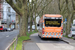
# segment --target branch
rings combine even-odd
[[[75,10],[74,1],[75,0],[72,0],[72,5],[74,10]]]
[[[41,4],[43,2],[42,0],[36,8],[37,10],[38,8]]]
[[[52,0],[46,4],[40,11],[38,14],[38,16],[41,12],[41,10],[42,12],[44,8],[47,7]]]
[[[65,1],[64,0],[61,6],[60,4],[60,8],[61,10],[64,6]]]
[[[63,13],[64,14],[66,6],[65,4],[63,10],[61,8],[61,13]]]
[[[73,10],[73,13],[75,13],[75,10]]]
[[[60,0],[58,0],[59,11],[60,10],[61,12],[60,5]]]
[[[10,4],[13,9],[21,16],[22,16],[21,9],[15,4],[14,4],[13,0],[8,1],[10,0],[6,0],[8,4]]]
[[[70,13],[68,6],[68,0],[66,0],[66,5],[69,15]]]

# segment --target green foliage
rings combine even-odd
[[[69,38],[66,34],[64,37]],[[70,37],[70,39],[73,39],[73,37]]]
[[[35,31],[28,33],[29,32],[25,33],[28,35],[26,36],[31,36],[29,35],[39,32],[37,31],[39,30]]]
[[[31,39],[27,36],[22,36],[18,38],[18,43],[16,49],[17,50],[22,50],[22,44],[23,40],[26,40]]]

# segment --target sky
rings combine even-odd
[[[30,0],[29,0],[30,2],[32,1]]]

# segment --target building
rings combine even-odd
[[[17,13],[16,12],[16,17],[15,28],[18,29],[19,27],[19,17]]]
[[[1,23],[3,16],[2,17],[3,11],[2,13],[3,7],[3,0],[0,0],[0,25],[1,27]]]
[[[16,13],[10,5],[4,0],[2,6],[3,4],[3,18],[2,22],[1,22],[4,27],[11,28],[15,28],[16,15]]]

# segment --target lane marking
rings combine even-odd
[[[10,35],[6,36],[6,37],[10,37],[8,36]]]
[[[63,44],[59,43],[61,44],[55,43],[36,43],[37,45],[40,49],[41,50],[57,50],[55,49],[60,50],[62,49],[63,50],[75,50],[75,47],[68,44]]]

